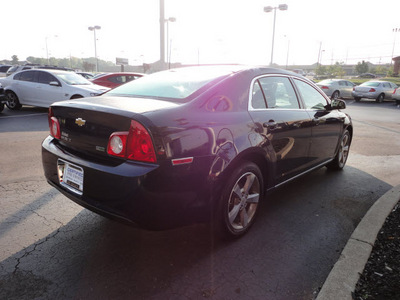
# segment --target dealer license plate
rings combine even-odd
[[[58,172],[60,184],[79,194],[82,194],[83,190],[84,174],[84,172],[82,168],[78,166],[62,160],[58,160]]]

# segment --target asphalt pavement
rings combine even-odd
[[[352,294],[359,279],[370,256],[374,244],[378,234],[388,216],[400,199],[400,185],[397,185],[387,192],[374,203],[363,218],[354,231],[329,275],[324,284],[316,299],[319,300],[352,300]]]

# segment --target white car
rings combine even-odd
[[[20,109],[22,105],[29,105],[41,107],[48,107],[55,101],[97,96],[109,90],[108,88],[94,84],[74,72],[55,70],[32,69],[16,73],[0,80],[4,88],[7,99],[7,107],[13,110]]]

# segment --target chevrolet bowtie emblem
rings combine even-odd
[[[78,118],[75,120],[75,124],[76,124],[81,127],[85,125],[86,121],[86,120],[81,119],[83,118]]]

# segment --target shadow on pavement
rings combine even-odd
[[[82,211],[64,226],[0,263],[0,299],[32,299],[36,297],[43,299],[203,299],[310,299],[325,280],[352,232],[372,204],[392,186],[356,169],[348,166],[341,172],[330,172],[324,168],[314,172],[268,195],[254,226],[246,236],[234,242],[213,241],[209,227],[201,224],[167,231],[151,232],[133,228],[105,219],[86,210]]]

